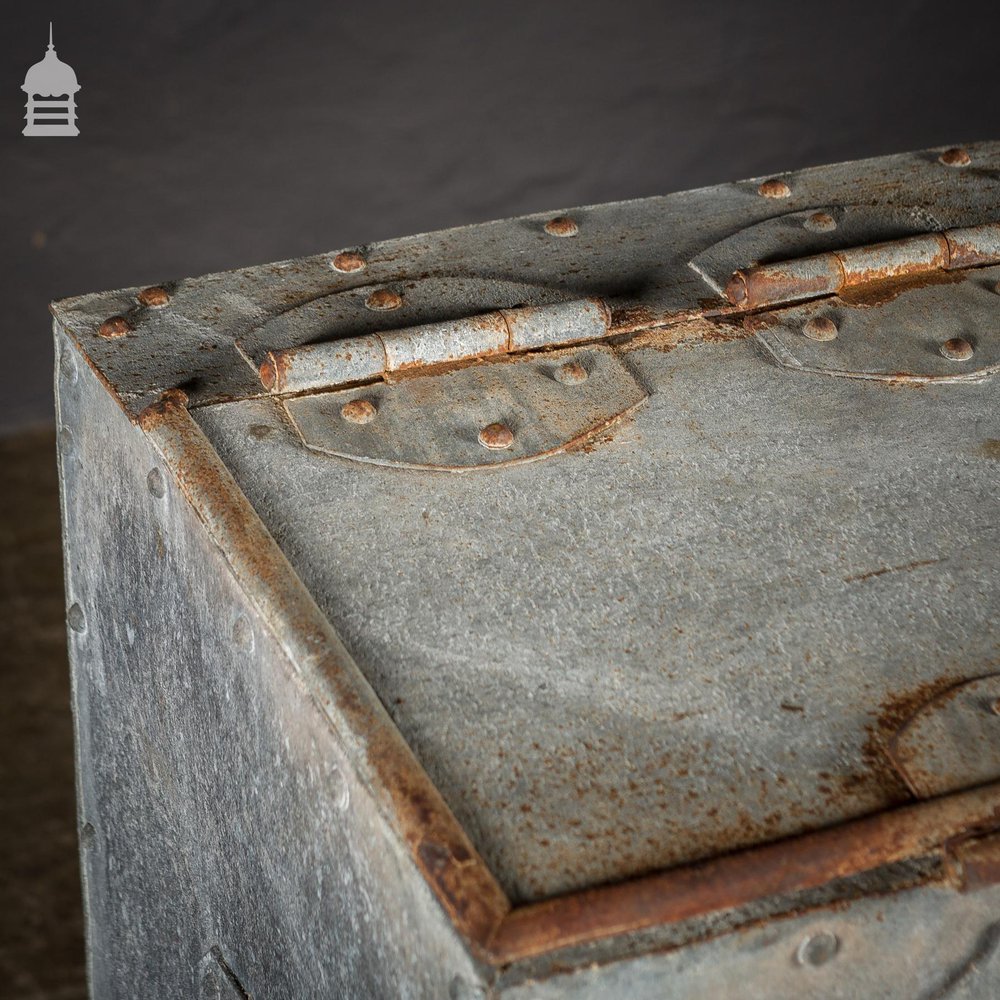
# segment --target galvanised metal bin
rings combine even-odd
[[[226,273],[64,300],[54,307],[69,628],[77,731],[80,819],[92,986],[95,997],[802,998],[1000,996],[1000,567],[1000,143],[831,166],[662,197],[503,221]]]

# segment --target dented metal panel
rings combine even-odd
[[[741,979],[801,995],[849,955],[873,967],[873,906],[881,906],[901,974],[856,975],[888,996],[992,996],[998,776],[987,751],[997,714],[979,691],[998,659],[999,270],[996,266],[1000,144],[981,144],[956,154],[920,153],[394,241],[245,271],[71,300],[55,307],[64,368],[91,386],[63,437],[69,588],[98,587],[148,616],[129,583],[146,556],[110,544],[136,510],[135,483],[179,512],[155,534],[169,554],[166,631],[150,630],[160,687],[141,684],[120,619],[77,602],[74,668],[85,682],[95,664],[126,664],[109,707],[78,698],[86,809],[105,801],[122,906],[142,908],[149,846],[130,837],[123,810],[153,819],[175,852],[216,864],[220,843],[165,821],[157,784],[122,763],[101,720],[118,703],[124,730],[167,712],[145,754],[170,741],[194,686],[231,726],[218,686],[236,668],[198,602],[235,601],[262,628],[254,668],[277,692],[248,708],[264,746],[291,738],[300,711],[364,805],[340,814],[347,847],[332,845],[310,812],[340,793],[293,782],[262,836],[239,891],[277,932],[234,914],[228,936],[193,929],[147,978],[187,975],[265,993],[325,989],[328,955],[315,934],[289,952],[315,957],[296,967],[260,960],[317,918],[363,982],[351,995],[711,995]],[[126,927],[105,903],[115,888],[94,868],[94,940],[128,943],[106,967],[124,979],[161,916]],[[252,764],[212,740],[173,742],[183,768],[231,778]],[[308,866],[346,887],[330,908],[257,891],[302,876]],[[121,413],[121,447],[74,440],[88,413]],[[175,681],[167,638],[180,619],[194,622]],[[162,898],[196,884],[177,868],[158,881]],[[947,943],[913,963],[906,954],[935,932]],[[315,846],[307,867],[293,857],[304,829]],[[769,958],[783,926],[798,928],[795,948],[780,948]],[[942,931],[931,914],[939,903],[955,916]],[[218,881],[204,912],[225,903]],[[366,857],[385,848],[392,871]],[[199,813],[219,823],[209,795]],[[308,766],[285,752],[281,767]]]

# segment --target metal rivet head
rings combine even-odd
[[[771,178],[761,183],[758,188],[758,192],[760,195],[768,198],[777,199],[787,198],[791,196],[791,190],[789,186],[785,181],[775,178]]]
[[[163,476],[159,468],[154,468],[147,474],[147,487],[150,494],[157,498],[161,498],[165,496],[166,488]]]
[[[546,222],[544,226],[545,231],[550,235],[557,237],[572,237],[577,235],[579,231],[579,227],[575,220],[569,217],[556,217]]]
[[[69,626],[74,632],[83,633],[86,629],[85,615],[79,603],[73,603],[67,611],[67,622]]]
[[[68,345],[63,347],[60,356],[60,371],[61,375],[66,382],[71,385],[76,383],[78,379],[78,367],[73,350]]]
[[[939,349],[942,356],[950,360],[957,361],[966,361],[973,357],[974,350],[971,344],[963,338],[952,338],[943,343]]]
[[[834,321],[827,317],[813,317],[804,323],[802,329],[803,335],[812,340],[822,342],[831,341],[837,338],[838,329]]]
[[[953,147],[946,150],[940,155],[939,160],[942,164],[952,167],[963,167],[971,164],[971,158],[967,150],[961,147]]]
[[[151,286],[140,291],[137,296],[137,299],[140,304],[147,307],[158,308],[166,306],[170,302],[170,297],[168,293],[163,287],[157,286]]]
[[[366,260],[361,253],[354,251],[346,251],[337,254],[329,264],[335,270],[344,273],[356,272],[364,269],[367,264]]]
[[[366,300],[365,304],[368,309],[376,311],[387,311],[396,309],[401,306],[403,301],[402,296],[397,293],[387,289],[377,289],[370,294]]]
[[[567,361],[557,367],[554,372],[554,378],[559,382],[565,385],[577,385],[587,380],[588,374],[585,368],[578,361]]]
[[[343,419],[354,424],[368,424],[376,418],[377,410],[373,403],[365,399],[354,399],[342,405],[340,413]]]
[[[103,322],[98,329],[97,336],[107,339],[119,338],[125,336],[130,332],[132,328],[128,321],[122,316],[114,316]]]
[[[240,650],[251,652],[254,648],[255,640],[253,629],[248,619],[240,614],[233,623],[231,632],[233,644]]]
[[[803,223],[804,227],[813,232],[829,232],[837,229],[837,221],[828,213],[820,211],[813,213],[806,218]]]
[[[840,946],[839,940],[834,934],[827,932],[819,932],[803,939],[796,952],[796,959],[800,965],[819,966],[823,965],[836,955]]]
[[[492,450],[505,450],[512,446],[514,439],[513,433],[507,425],[500,423],[493,423],[483,428],[479,433],[479,443],[485,448]]]

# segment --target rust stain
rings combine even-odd
[[[986,439],[978,448],[979,453],[984,457],[990,460],[996,461],[1000,461],[1000,439]]]
[[[838,296],[844,304],[856,308],[867,308],[880,306],[895,299],[902,294],[921,288],[936,285],[961,283],[967,279],[967,275],[960,271],[950,271],[942,269],[888,278],[880,281],[874,281],[866,285],[855,284],[842,289]]]
[[[278,351],[273,351],[268,353],[259,370],[260,378],[263,386],[269,391],[280,392],[286,385],[291,362],[286,352]]]
[[[932,559],[919,560],[900,565],[880,568],[863,573],[845,577],[844,582],[848,583],[864,581],[887,574],[910,571],[939,563],[945,560],[938,558]]]

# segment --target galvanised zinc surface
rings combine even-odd
[[[792,373],[773,364],[751,340],[631,351],[626,357],[653,392],[644,408],[596,447],[522,466],[455,474],[383,468],[306,451],[269,399],[203,408],[196,415],[501,882],[515,898],[530,899],[659,868],[878,810],[909,797],[880,745],[903,702],[943,685],[988,672],[997,655],[997,463],[987,442],[1000,438],[998,382],[899,389],[879,382]]]
[[[972,167],[957,171],[922,153],[790,175],[791,196],[779,203],[758,195],[756,181],[575,212],[581,232],[571,240],[548,237],[539,216],[366,247],[368,270],[347,277],[330,271],[328,256],[175,283],[169,310],[137,310],[132,291],[71,299],[56,314],[87,350],[133,414],[168,387],[184,386],[198,418],[510,895],[524,901],[773,838],[901,802],[909,793],[884,752],[894,727],[941,688],[996,669],[996,540],[996,380],[924,387],[843,379],[780,367],[745,330],[708,325],[677,348],[671,338],[627,344],[621,354],[650,394],[647,404],[608,438],[529,466],[446,474],[383,468],[307,451],[285,422],[279,402],[264,398],[255,367],[270,350],[491,310],[599,294],[616,296],[651,322],[732,311],[693,266],[711,246],[762,220],[863,204],[867,242],[995,219],[998,146],[971,146]],[[837,232],[808,233],[798,219],[787,243],[778,224],[752,245],[754,259],[781,259],[837,246]],[[932,338],[992,336],[994,315],[985,303],[972,335],[939,318]],[[367,291],[381,285],[402,294],[404,306],[390,314],[365,311]],[[135,336],[102,342],[93,329],[115,311],[127,315]],[[723,270],[748,265],[745,245]]]

